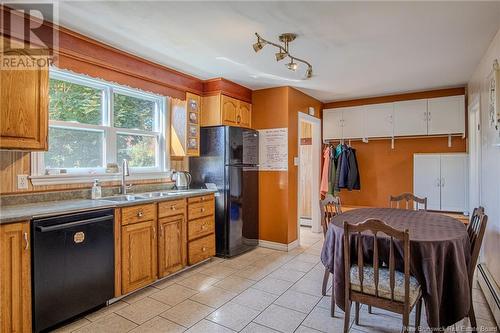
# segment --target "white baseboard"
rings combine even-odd
[[[263,240],[259,240],[259,246],[265,248],[288,252],[298,247],[298,240],[296,240],[288,244],[281,243]]]
[[[479,264],[477,271],[477,279],[481,289],[483,292],[496,323],[499,327],[500,317],[500,292],[499,288],[491,274],[489,272],[485,264]]]

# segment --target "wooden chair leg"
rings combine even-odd
[[[359,302],[355,302],[355,321],[356,325],[360,326],[359,325],[359,313],[360,307]]]
[[[335,307],[336,305],[335,300],[334,283],[333,274],[332,276],[332,281],[331,298],[331,317],[335,317]]]
[[[409,311],[405,311],[403,314],[403,332],[409,332]]]
[[[326,293],[328,282],[329,277],[330,273],[328,269],[326,267],[325,270],[323,279],[322,290],[322,295],[325,296],[326,296]]]
[[[346,302],[344,318],[344,333],[348,333],[349,329],[350,318],[350,314],[351,302],[349,301],[347,302]]]
[[[472,302],[472,297],[471,299],[471,303],[469,313],[469,319],[472,330],[472,332],[477,332],[477,324],[476,319]]]
[[[368,313],[371,314],[372,314],[372,306],[370,305],[368,305]]]
[[[416,306],[415,323],[415,332],[419,332],[420,330],[421,315],[422,305],[422,299],[421,297]]]

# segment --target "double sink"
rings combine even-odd
[[[99,200],[103,200],[117,202],[130,202],[150,199],[166,197],[178,195],[183,195],[187,194],[196,193],[198,190],[173,190],[169,191],[164,191],[144,193],[137,194],[123,195],[118,195],[100,198]]]

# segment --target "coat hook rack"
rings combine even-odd
[[[451,148],[452,146],[452,137],[450,133],[448,136],[448,147]]]
[[[395,138],[393,137],[391,137],[391,149],[394,150],[395,148]]]

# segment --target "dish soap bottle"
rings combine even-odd
[[[100,183],[98,179],[95,179],[92,188],[91,193],[91,197],[93,200],[98,199],[100,199],[102,194],[101,187]]]

